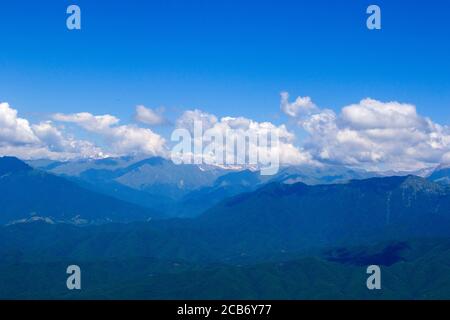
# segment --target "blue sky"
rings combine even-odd
[[[68,117],[61,115],[56,121],[54,115],[87,112],[93,115],[112,115],[120,119],[120,124],[136,125],[134,114],[137,104],[150,108],[165,107],[165,116],[173,123],[187,110],[199,109],[217,116],[242,116],[257,122],[270,121],[276,126],[284,124],[297,136],[298,158],[303,150],[314,160],[362,165],[394,162],[393,168],[415,168],[450,161],[450,129],[437,126],[450,124],[450,28],[449,24],[450,4],[447,0],[409,1],[405,0],[373,1],[358,0],[274,1],[172,1],[84,1],[42,1],[0,1],[0,102],[8,102],[2,112],[15,120],[0,136],[0,153],[37,154],[45,148],[67,150],[77,153],[88,148],[85,142],[76,141],[48,125],[32,126],[50,119],[59,126],[64,123],[78,139],[92,140],[93,145],[109,143],[115,147],[136,144],[147,151],[163,144],[157,135],[152,146],[133,139],[141,134],[148,139],[155,132],[167,139],[172,127],[139,129],[138,135],[131,126],[118,128],[114,118]],[[308,120],[290,117],[280,111],[280,92],[289,92],[291,102],[298,96],[313,98]],[[382,30],[371,31],[366,28],[366,8],[372,4],[380,5],[382,15]],[[82,31],[69,31],[66,27],[66,9],[72,3],[81,7]],[[114,126],[107,133],[100,128],[103,120]],[[301,101],[285,108],[305,108]],[[371,97],[353,108],[341,109]],[[398,145],[390,145],[392,138],[398,138]],[[25,150],[23,145],[31,145],[35,149]],[[417,113],[406,104],[417,106]],[[30,122],[25,127],[22,118]],[[323,133],[324,122],[329,127]],[[388,104],[395,100],[402,104]]]
[[[450,6],[447,1],[408,1],[404,0],[374,1],[93,1],[1,1],[0,6],[0,97],[19,109],[24,116],[32,117],[39,113],[90,111],[94,113],[114,113],[124,120],[129,118],[135,105],[142,104],[152,107],[164,106],[175,111],[190,108],[200,108],[219,115],[241,115],[260,120],[273,118],[278,111],[279,93],[285,90],[294,95],[309,95],[318,105],[336,109],[366,97],[414,103],[422,114],[450,122],[450,27],[447,23]],[[370,3],[376,3],[382,8],[382,31],[368,31],[365,26],[365,10]],[[69,32],[65,27],[66,7],[74,2],[82,9],[82,30]]]

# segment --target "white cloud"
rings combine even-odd
[[[62,122],[73,123],[88,131],[100,135],[109,146],[112,152],[116,155],[143,154],[148,155],[165,155],[165,140],[159,135],[147,128],[143,128],[133,125],[118,125],[119,119],[111,115],[94,115],[84,112],[85,113],[67,114],[55,114],[53,117],[54,120]]]
[[[394,129],[418,127],[425,125],[426,120],[417,115],[415,106],[408,104],[403,104],[396,102],[389,102],[385,103],[372,99],[368,98],[363,100],[359,103],[344,107],[342,110],[342,120],[351,127],[359,129]]]
[[[255,142],[245,137],[261,137],[268,136],[269,133],[273,133],[279,140],[276,147],[272,147],[271,151],[277,154],[281,165],[290,165],[312,163],[311,158],[308,153],[294,146],[295,135],[288,131],[285,125],[275,125],[269,122],[259,122],[243,117],[223,117],[219,119],[214,115],[198,110],[190,110],[185,112],[177,121],[177,127],[186,129],[192,134],[194,131],[194,122],[202,123],[203,133],[207,132],[208,136],[213,137],[219,136],[232,141],[248,141],[246,142],[253,145],[247,145],[247,150],[253,150],[260,156],[264,155],[267,151],[266,147],[260,145],[256,140]],[[203,159],[207,163],[214,163],[215,160],[214,155],[210,155],[202,152],[202,149],[197,149],[198,153],[194,152],[193,157]],[[234,159],[236,155],[236,149],[225,147],[223,151],[225,154],[225,159]],[[198,137],[194,136],[194,145],[202,145],[202,137]]]
[[[38,141],[31,128],[29,122],[25,119],[17,117],[17,110],[11,108],[8,103],[0,103],[0,142],[4,144],[17,145],[30,144],[37,143]]]
[[[67,158],[71,154],[89,158],[96,158],[105,156],[102,150],[89,141],[82,140],[78,140],[73,137],[64,135],[59,129],[55,127],[51,121],[46,121],[32,126],[33,131],[42,143],[47,147],[50,152],[59,153]]]
[[[281,107],[284,112],[297,121],[299,125],[306,133],[306,137],[301,141],[297,141],[295,135],[284,125],[276,125],[270,122],[259,122],[243,117],[219,117],[197,109],[185,111],[176,123],[176,128],[184,128],[193,133],[195,123],[201,123],[204,131],[208,130],[210,134],[219,134],[238,140],[248,135],[259,136],[274,131],[280,140],[275,152],[279,154],[281,165],[329,163],[340,164],[372,170],[415,170],[440,164],[450,165],[450,127],[436,123],[418,113],[414,105],[400,102],[384,102],[368,98],[344,107],[339,111],[318,108],[309,97],[301,97],[290,103],[288,93],[283,93],[281,97]],[[133,124],[120,124],[120,120],[112,115],[94,115],[90,113],[58,114],[52,116],[53,121],[44,121],[34,124],[22,117],[7,103],[0,103],[0,155],[13,155],[26,159],[38,158],[65,159],[84,157],[92,158],[136,154],[167,156],[166,142],[164,138],[150,129]],[[79,139],[68,133],[62,123],[72,123],[85,130],[100,137],[104,141],[101,148],[93,142]],[[147,124],[158,124],[161,119],[153,117],[155,111],[139,105],[136,110],[136,119]],[[234,150],[224,150],[226,157],[234,157]],[[194,157],[204,157],[209,155],[194,154]]]
[[[218,121],[217,117],[211,114],[202,111],[197,109],[193,110],[188,110],[183,113],[181,117],[177,120],[176,125],[179,128],[183,128],[188,129],[192,134],[194,125],[195,122],[201,122],[204,130],[210,129],[211,127],[215,125]]]
[[[114,116],[110,115],[104,115],[96,116],[86,112],[70,114],[64,114],[58,113],[52,116],[55,121],[74,123],[78,125],[86,130],[94,132],[100,132],[109,130],[111,126],[118,124],[120,120]]]
[[[150,108],[146,108],[146,107],[142,105],[138,105],[136,108],[136,112],[135,117],[136,121],[152,126],[165,124],[168,121],[164,118],[163,114],[164,110],[165,109],[161,108],[154,110]]]
[[[0,103],[0,155],[12,155],[27,159],[38,158],[65,159],[85,157],[94,158],[117,155],[141,154],[150,155],[165,155],[165,140],[160,136],[149,129],[139,127],[135,125],[119,125],[119,119],[111,115],[93,115],[87,112],[71,114],[54,114],[53,119],[58,122],[74,123],[87,131],[100,135],[109,148],[106,152],[92,142],[84,140],[79,140],[72,136],[64,133],[64,128],[56,126],[52,121],[45,121],[32,125],[28,120],[18,117],[18,112],[6,103]]]
[[[313,103],[311,97],[299,97],[293,102],[289,102],[289,94],[286,92],[281,92],[281,100],[280,107],[283,112],[287,115],[291,117],[298,117],[298,116],[311,114],[317,110],[317,106]]]
[[[395,102],[383,102],[367,98],[358,103],[344,107],[338,115],[331,109],[317,109],[305,117],[300,117],[297,123],[309,134],[304,143],[304,147],[316,160],[365,168],[372,170],[416,170],[448,161],[450,149],[450,128],[435,123],[429,119],[418,114],[414,105]]]
[[[66,159],[78,157],[102,157],[102,151],[89,142],[75,139],[71,137],[66,136],[49,121],[31,125],[28,120],[18,117],[18,111],[10,107],[8,103],[0,103],[0,155],[11,155],[26,159],[40,158],[61,159]]]

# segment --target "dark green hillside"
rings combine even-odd
[[[102,299],[450,299],[450,242],[447,238],[408,241],[400,252],[397,261],[387,266],[381,265],[381,290],[371,291],[366,288],[366,265],[330,261],[323,255],[307,257],[284,262],[261,263],[247,266],[213,265],[194,265],[181,261],[165,261],[150,259],[122,259],[87,261],[76,261],[14,263],[0,260],[0,298],[49,299],[83,299],[87,298]],[[78,262],[82,270],[82,290],[75,292],[68,291],[65,286],[67,264]],[[385,243],[369,248],[345,248],[350,255],[361,255],[362,249],[366,251],[369,264],[370,257],[382,253],[387,246],[397,245]]]

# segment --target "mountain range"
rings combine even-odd
[[[188,165],[177,166],[162,158],[138,159],[132,157],[72,162],[32,161],[26,163],[16,158],[4,157],[0,159],[0,279],[4,285],[0,289],[0,297],[45,298],[275,298],[441,298],[450,296],[450,280],[447,274],[450,248],[450,186],[445,182],[448,169],[439,167],[426,177],[410,175],[390,176],[333,166],[281,168],[279,174],[267,178],[252,170],[232,171]],[[66,263],[82,265],[91,284],[80,296],[67,292],[55,281],[66,274],[53,278]],[[390,282],[383,293],[370,294],[365,287],[365,265],[382,265]],[[31,280],[21,287],[14,284],[21,276]],[[407,275],[418,277],[417,282],[408,281]],[[434,270],[435,276],[419,273]]]
[[[131,157],[123,157],[94,160],[83,160],[64,162],[41,160],[28,161],[27,163],[35,168],[67,178],[85,188],[97,192],[152,209],[157,208],[170,217],[196,217],[212,206],[224,199],[245,192],[253,191],[269,182],[277,182],[291,184],[300,181],[312,185],[316,184],[345,182],[351,179],[359,179],[377,176],[374,173],[328,165],[319,167],[303,166],[282,167],[276,176],[262,176],[260,172],[246,169],[242,170],[225,170],[221,168],[195,165],[175,165],[172,161],[158,157],[149,158]]]
[[[16,158],[3,156],[0,160],[0,205],[1,209],[0,224],[9,224],[43,219],[52,223],[93,224],[111,222],[127,222],[162,217],[163,213],[151,209],[142,207],[82,188],[77,184],[58,176],[34,169]]]

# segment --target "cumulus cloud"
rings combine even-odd
[[[0,142],[4,144],[17,145],[30,144],[37,143],[38,140],[30,126],[28,120],[18,117],[17,110],[11,108],[8,103],[0,103]]]
[[[165,139],[148,128],[143,128],[133,125],[119,125],[119,119],[111,115],[95,115],[85,112],[82,113],[68,114],[54,114],[53,119],[60,122],[73,123],[90,132],[100,135],[112,150],[111,151],[116,155],[142,154],[147,155],[165,155]]]
[[[297,117],[303,115],[309,115],[317,110],[317,106],[313,103],[311,98],[307,96],[305,97],[297,97],[294,102],[289,102],[289,93],[285,92],[281,92],[281,100],[280,107],[283,112],[287,115],[291,117]]]
[[[439,124],[419,114],[414,105],[395,101],[384,102],[368,98],[344,107],[337,111],[319,108],[309,97],[299,97],[290,103],[288,93],[281,93],[281,110],[294,119],[305,134],[300,142],[284,124],[278,125],[268,122],[259,122],[243,117],[219,117],[198,109],[185,111],[175,123],[175,128],[186,129],[193,137],[199,123],[202,128],[202,134],[207,132],[210,138],[220,136],[229,138],[234,143],[238,141],[246,141],[248,148],[261,156],[268,149],[248,138],[266,136],[273,132],[278,139],[278,144],[272,146],[271,152],[275,152],[279,157],[280,163],[286,165],[332,163],[373,170],[416,170],[441,164],[450,165],[450,127]],[[54,114],[50,120],[33,123],[19,115],[17,110],[13,108],[7,103],[0,103],[0,155],[13,155],[26,159],[40,158],[67,159],[84,157],[91,158],[138,154],[167,156],[167,146],[164,138],[150,129],[141,127],[136,124],[121,124],[119,119],[112,115],[95,115],[87,112],[68,114]],[[136,109],[136,120],[151,125],[161,124],[162,111],[154,110],[139,105]],[[102,139],[101,147],[90,141],[77,139],[65,126],[66,122],[74,125]],[[200,158],[214,164],[215,155],[200,148],[194,148],[204,141],[194,140],[191,155],[194,159]],[[226,160],[237,158],[237,146],[229,148],[227,144],[222,152]]]
[[[188,110],[183,113],[181,117],[178,118],[176,124],[178,128],[183,128],[188,129],[192,134],[194,129],[194,122],[201,122],[203,130],[207,130],[213,127],[218,121],[216,116],[200,110],[196,109],[194,110]]]
[[[100,148],[96,146],[91,142],[84,140],[78,140],[71,136],[64,135],[62,131],[56,127],[54,125],[51,121],[47,121],[32,125],[33,132],[51,153],[59,154],[65,158],[70,157],[78,156],[92,158],[102,157],[106,156]]]
[[[72,137],[65,136],[59,129],[54,126],[52,122],[48,121],[37,124],[30,124],[28,120],[18,117],[18,111],[10,107],[8,103],[0,103],[0,155],[11,155],[20,157],[26,159],[40,158],[61,159],[67,159],[77,157],[100,157],[103,155],[101,150],[89,142],[81,140],[77,140]]]
[[[344,107],[342,110],[342,119],[350,126],[357,129],[397,129],[404,128],[421,127],[426,124],[426,120],[418,115],[416,111],[416,107],[410,104],[404,104],[396,102],[389,102],[385,103],[372,99],[363,99],[360,103]]]
[[[33,125],[26,119],[18,117],[18,111],[10,107],[8,103],[0,103],[0,155],[12,155],[27,159],[43,158],[58,159],[85,158],[99,158],[108,156],[137,154],[152,155],[165,155],[165,140],[159,135],[147,128],[142,128],[135,125],[119,125],[120,120],[116,117],[111,115],[94,115],[86,112],[71,114],[56,114],[52,116],[53,121],[47,120]],[[97,134],[103,138],[107,147],[106,151],[90,141],[80,140],[65,132],[63,127],[55,125],[54,121],[61,123],[72,123],[89,132]]]
[[[192,136],[194,138],[193,145],[201,147],[193,148],[191,156],[195,159],[199,159],[205,163],[214,164],[217,159],[216,154],[205,152],[205,139],[209,143],[214,139],[221,142],[216,146],[216,150],[223,154],[223,158],[228,166],[237,161],[238,153],[237,148],[244,148],[248,153],[250,149],[261,158],[265,158],[262,162],[266,162],[275,154],[279,161],[282,165],[313,163],[308,153],[298,148],[294,145],[295,135],[287,130],[285,125],[275,125],[269,122],[259,122],[243,117],[223,117],[219,119],[216,116],[200,110],[190,110],[185,112],[177,121],[177,127],[185,129],[192,134],[201,127],[200,136],[196,135]],[[277,138],[277,144],[273,143],[268,139],[270,149],[263,145],[260,140],[254,138],[268,137],[271,135]],[[237,145],[238,141],[245,141],[246,145]]]
[[[304,143],[304,148],[318,161],[354,166],[374,170],[417,170],[447,161],[450,148],[450,128],[433,122],[429,119],[418,114],[415,106],[410,104],[395,102],[383,102],[369,98],[361,100],[359,103],[346,106],[338,113],[328,109],[317,109],[306,117],[300,117],[297,123],[309,134]]]
[[[163,115],[164,110],[163,108],[159,108],[155,110],[146,107],[142,105],[138,105],[136,108],[135,117],[136,121],[152,126],[166,124],[167,122]]]
[[[52,116],[55,121],[74,123],[78,125],[86,130],[95,132],[99,132],[107,130],[112,126],[119,123],[120,120],[114,116],[110,115],[104,115],[96,116],[86,112],[80,112],[82,113],[68,114],[64,114],[58,113]]]

